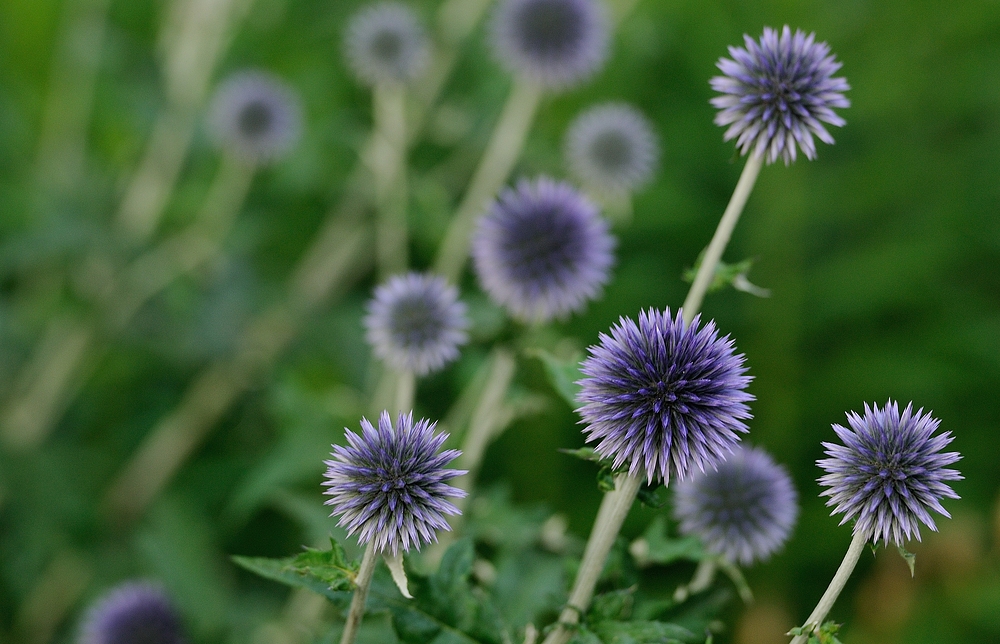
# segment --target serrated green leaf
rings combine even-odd
[[[906,562],[909,568],[911,575],[911,579],[915,574],[915,567],[916,555],[913,553],[907,550],[902,546],[897,546],[899,553]]]
[[[666,496],[659,494],[663,486],[650,487],[642,486],[638,492],[637,497],[640,502],[647,507],[654,509],[661,509],[666,505],[667,501]]]
[[[632,587],[613,591],[595,596],[588,614],[588,621],[595,622],[628,620],[631,616],[631,612],[635,602],[635,595],[636,587]]]
[[[377,574],[370,593],[369,610],[387,610],[393,615],[393,625],[400,642],[404,644],[502,644],[509,638],[496,610],[484,592],[469,583],[474,555],[471,539],[463,539],[451,546],[444,556],[436,573],[427,578],[413,571],[407,571],[414,600],[404,600],[387,574]]]
[[[597,482],[599,490],[606,493],[615,490],[615,477],[614,473],[610,467],[604,466],[599,471],[597,475]]]
[[[761,297],[766,297],[770,295],[769,291],[756,286],[749,282],[747,276],[754,263],[755,259],[749,258],[733,264],[728,264],[720,260],[707,290],[710,293],[718,291],[727,286]],[[693,267],[685,270],[683,274],[683,280],[690,283],[694,281],[704,256],[704,249],[699,255]]]
[[[325,596],[333,601],[340,602],[353,588],[357,573],[357,565],[347,561],[342,547],[331,538],[331,550],[321,550],[309,548],[295,557],[277,558],[232,556],[232,560],[240,566],[265,578],[295,587],[304,587]]]
[[[543,350],[531,350],[530,355],[539,359],[543,364],[546,375],[550,383],[563,400],[574,410],[578,407],[577,395],[581,388],[576,382],[582,378],[579,368],[582,357],[581,353],[576,353],[569,359],[558,358]]]
[[[594,448],[588,447],[587,446],[576,449],[568,449],[562,448],[558,450],[559,452],[574,456],[584,461],[597,462],[602,462],[604,459],[598,454]]]

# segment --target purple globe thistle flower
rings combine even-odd
[[[297,95],[283,80],[272,74],[260,71],[243,71],[231,75],[219,85],[209,107],[210,134],[218,146],[228,148],[245,157],[260,162],[272,161],[287,152],[297,141],[301,133],[302,111]]]
[[[360,544],[374,542],[375,552],[393,555],[435,541],[437,530],[450,530],[444,515],[456,515],[461,513],[447,498],[463,498],[467,493],[444,483],[467,472],[460,470],[445,469],[445,465],[461,454],[459,450],[439,451],[448,434],[434,434],[435,423],[422,419],[414,423],[411,413],[399,414],[394,428],[387,411],[382,411],[376,428],[366,419],[361,419],[362,435],[346,430],[347,447],[334,445],[332,455],[335,460],[324,461],[327,466],[324,494],[331,496],[324,504],[334,506],[331,516],[341,515],[338,525],[345,527],[350,535],[357,534]]]
[[[345,34],[344,44],[346,57],[352,70],[359,80],[370,86],[386,83],[405,83],[418,77],[424,70],[429,60],[429,43],[427,35],[419,19],[409,6],[396,2],[385,2],[365,7],[351,19]]]
[[[502,0],[496,8],[491,25],[493,46],[498,60],[507,69],[551,89],[565,88],[583,80],[597,71],[606,60],[608,45],[608,30],[603,10],[598,0]]]
[[[619,103],[610,103],[590,108],[574,120],[567,131],[565,146],[565,156],[571,172],[584,182],[602,189],[621,192],[634,190],[649,180],[659,157],[659,148],[656,136],[646,118],[632,106]]]
[[[379,357],[397,369],[423,375],[438,370],[459,356],[458,347],[468,341],[465,305],[458,300],[458,291],[447,283],[442,277],[410,273],[392,278],[375,290],[374,296],[368,305],[368,314],[364,320],[368,340]]]
[[[832,77],[842,66],[831,53],[827,43],[815,43],[815,34],[806,35],[798,29],[793,36],[787,24],[779,35],[775,29],[765,28],[759,43],[744,35],[746,48],[729,47],[732,59],[720,58],[717,65],[724,75],[711,78],[710,85],[724,95],[711,99],[712,105],[722,110],[714,117],[717,125],[729,125],[724,140],[737,139],[737,146],[744,155],[752,153],[772,164],[780,155],[787,164],[796,159],[796,145],[800,147],[808,159],[814,159],[816,152],[813,134],[825,143],[834,144],[834,139],[820,122],[840,127],[846,122],[831,109],[849,107],[850,103],[841,93],[851,88],[843,77]]]
[[[675,489],[675,516],[680,522],[680,531],[686,535],[699,537],[708,551],[743,565],[765,560],[785,543],[796,521],[798,513],[797,494],[788,473],[763,450],[744,447],[737,449],[717,465],[717,469],[695,474],[686,480],[679,481]]]
[[[827,506],[835,506],[833,513],[845,513],[841,524],[855,519],[854,533],[867,535],[872,541],[901,546],[913,536],[920,541],[919,522],[934,530],[938,530],[928,509],[951,518],[939,501],[944,498],[959,499],[958,495],[944,482],[963,479],[959,472],[945,467],[961,460],[958,452],[941,452],[953,439],[950,432],[933,435],[941,422],[921,409],[914,412],[911,403],[900,413],[896,402],[890,399],[884,408],[865,405],[863,417],[854,412],[847,413],[849,429],[837,424],[832,427],[844,445],[822,442],[829,458],[818,460],[817,465],[828,473],[818,480],[826,489],[821,495],[830,497]]]
[[[609,277],[615,241],[596,208],[589,200],[568,184],[541,177],[536,182],[520,181],[515,189],[505,189],[481,219],[472,241],[474,265],[482,286],[490,296],[519,320],[536,322],[565,317],[571,312],[581,309],[587,301],[598,296]]]
[[[699,327],[700,315],[686,325],[679,310],[673,319],[669,311],[652,310],[640,312],[637,323],[623,316],[611,330],[611,335],[600,334],[600,344],[589,347],[589,355],[581,364],[582,379],[578,400],[588,442],[599,442],[595,449],[603,458],[612,459],[615,470],[627,463],[629,475],[645,475],[649,484],[658,479],[668,485],[672,476],[683,479],[690,475],[694,466],[701,471],[714,466],[729,454],[747,428],[743,420],[752,417],[746,403],[755,398],[744,390],[752,378],[745,375],[744,355],[734,353],[734,342],[727,336],[720,338],[713,321]]]
[[[181,619],[173,605],[160,587],[152,583],[132,581],[119,585],[96,602],[87,612],[80,635],[80,644],[182,644],[185,640]]]

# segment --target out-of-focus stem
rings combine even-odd
[[[396,387],[394,405],[394,409],[390,409],[390,416],[394,416],[400,413],[410,413],[413,409],[415,396],[416,378],[413,372],[409,371],[401,371],[396,374]]]
[[[42,117],[37,162],[37,179],[48,190],[71,191],[79,182],[84,166],[87,131],[93,106],[96,82],[106,30],[109,0],[74,0],[65,4],[52,61],[47,99]]]
[[[434,271],[456,283],[466,262],[470,243],[469,239],[478,217],[508,178],[520,154],[541,100],[542,92],[538,85],[523,79],[517,79],[514,83],[510,94],[482,158],[458,207],[443,240],[434,265]]]
[[[806,633],[796,636],[791,640],[791,644],[806,644],[809,634],[818,629],[829,612],[852,573],[868,540],[868,536],[861,532],[856,532],[853,538],[845,557],[819,602],[807,619],[804,626]]]
[[[106,509],[119,521],[129,521],[141,516],[187,458],[203,441],[214,426],[239,396],[268,371],[295,336],[305,316],[313,312],[317,306],[370,268],[370,232],[366,226],[352,220],[330,223],[313,243],[322,248],[309,250],[304,257],[316,274],[294,273],[289,302],[274,305],[251,323],[238,342],[235,356],[214,361],[196,377],[175,409],[157,423],[112,485],[105,499]],[[316,255],[324,256],[324,261],[313,262]]]
[[[32,587],[19,609],[15,628],[20,637],[17,641],[27,644],[45,644],[50,641],[70,610],[87,588],[93,573],[89,564],[77,553],[67,548],[56,554]]]
[[[78,385],[87,355],[95,339],[95,330],[93,326],[75,316],[70,315],[57,318],[50,323],[29,364],[20,372],[13,388],[13,393],[0,416],[0,436],[7,447],[16,450],[30,450],[42,442],[61,414],[74,387]]]
[[[378,560],[373,541],[366,546],[356,580],[356,586],[343,631],[340,644],[353,644],[355,638],[363,617],[365,605],[375,566]]]
[[[621,473],[615,480],[615,489],[605,494],[599,510],[568,600],[567,606],[560,615],[559,621],[544,641],[544,644],[564,644],[570,639],[572,626],[578,623],[582,614],[586,612],[608,555],[642,483],[642,478]]]
[[[192,224],[179,233],[165,240],[136,259],[117,276],[110,276],[104,284],[96,287],[101,312],[113,332],[124,328],[143,305],[177,278],[198,268],[218,255],[222,243],[243,204],[254,173],[254,166],[233,155],[225,155],[203,205]],[[30,449],[38,446],[50,432],[85,379],[86,365],[96,360],[95,347],[101,332],[101,323],[95,318],[65,317],[51,323],[28,368],[23,370],[9,402],[5,405],[2,415],[2,438],[8,446],[17,449]]]
[[[700,309],[705,293],[714,279],[716,269],[755,183],[764,159],[751,154],[748,158],[734,191],[701,262],[696,276],[682,307],[684,320],[689,324]]]
[[[467,470],[467,474],[455,479],[454,485],[468,493],[472,490],[487,447],[496,434],[501,408],[514,375],[516,366],[514,357],[510,351],[501,347],[494,350],[486,386],[481,395],[472,416],[461,447],[462,454],[457,460],[456,465],[458,469]],[[467,497],[455,502],[463,510]],[[451,517],[453,527],[461,515]]]
[[[129,241],[137,245],[146,242],[156,229],[179,175],[194,133],[198,114],[207,93],[209,81],[235,27],[249,8],[251,0],[174,0],[161,37],[161,45],[164,52],[163,73],[167,104],[158,117],[140,163],[129,182],[116,217],[117,226]]]
[[[374,128],[372,145],[368,147],[369,156],[368,160],[374,175],[376,203],[378,211],[377,248],[379,272],[382,279],[404,270],[408,264],[407,238],[406,119],[406,91],[401,84],[379,84],[375,87],[373,100]]]

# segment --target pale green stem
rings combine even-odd
[[[471,235],[478,217],[508,178],[521,152],[539,105],[542,93],[538,85],[523,79],[517,79],[514,84],[496,127],[466,192],[458,207],[440,248],[434,266],[434,271],[452,282],[457,282],[467,258]]]
[[[716,269],[755,183],[763,162],[762,158],[751,154],[748,158],[733,194],[705,253],[696,276],[682,307],[684,321],[690,323],[700,309],[705,293],[714,279]]]
[[[707,557],[699,563],[691,580],[686,584],[678,587],[675,591],[673,597],[674,601],[679,603],[685,601],[690,595],[700,593],[709,587],[714,579],[717,569],[716,560],[711,557]]]
[[[353,644],[355,638],[363,617],[366,600],[375,568],[378,558],[374,548],[374,542],[370,542],[365,549],[356,580],[356,587],[349,610],[340,642],[340,644]]]
[[[368,148],[369,160],[374,176],[375,194],[378,213],[377,238],[377,249],[379,272],[382,279],[405,270],[408,264],[407,241],[406,128],[406,94],[404,85],[394,83],[375,86],[373,97],[374,131],[372,145]]]
[[[413,372],[409,371],[401,371],[396,374],[396,384],[394,405],[395,409],[389,412],[394,415],[400,413],[408,413],[412,411],[415,397],[416,378]]]
[[[497,348],[494,353],[486,386],[481,395],[462,443],[461,454],[456,463],[458,469],[467,470],[467,474],[456,478],[453,485],[469,493],[473,487],[487,447],[495,435],[499,413],[514,375],[516,366],[513,355],[507,349]],[[464,506],[465,498],[457,502],[461,510]]]
[[[616,489],[606,494],[599,511],[567,606],[560,617],[560,622],[545,640],[543,644],[565,644],[571,636],[564,624],[577,624],[580,614],[588,608],[597,580],[611,546],[615,539],[637,493],[641,479],[620,474],[616,481]],[[722,217],[683,306],[683,316],[687,324],[691,322],[699,310],[707,288],[714,276],[715,270],[752,189],[762,164],[762,160],[751,155],[745,166],[732,197]],[[621,494],[623,478],[632,486],[630,495]]]
[[[620,473],[615,480],[615,489],[605,495],[599,510],[578,571],[567,605],[563,610],[556,626],[546,638],[543,644],[566,644],[572,635],[572,626],[578,623],[581,616],[588,608],[607,557],[643,481],[640,477]]]
[[[807,633],[793,637],[791,644],[806,644],[810,633],[818,629],[822,624],[851,575],[868,541],[868,536],[861,532],[856,532],[845,557],[821,599],[807,619],[804,626]]]

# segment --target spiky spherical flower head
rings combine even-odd
[[[823,442],[828,458],[819,460],[817,465],[828,473],[818,480],[826,489],[821,495],[830,497],[827,506],[835,506],[833,513],[844,513],[842,523],[855,519],[854,534],[863,534],[875,543],[902,545],[913,537],[920,541],[919,522],[937,531],[929,509],[950,518],[940,501],[944,498],[960,498],[945,481],[962,480],[960,473],[947,467],[962,458],[958,452],[941,452],[953,439],[949,431],[934,435],[941,421],[920,409],[914,412],[910,402],[901,414],[896,403],[890,399],[883,408],[865,405],[863,417],[852,411],[847,414],[849,429],[835,423],[832,427],[844,445]]]
[[[591,346],[581,368],[580,410],[588,442],[597,442],[596,451],[601,457],[612,460],[614,469],[627,465],[629,474],[668,484],[672,477],[684,479],[696,468],[702,472],[726,458],[748,426],[742,421],[751,417],[747,403],[754,397],[745,391],[752,377],[745,375],[744,356],[736,353],[730,336],[720,337],[713,321],[701,325],[700,315],[687,325],[679,309],[673,318],[669,309],[641,311],[637,322],[623,316],[608,335],[601,333],[599,344]]]
[[[218,146],[227,148],[248,159],[258,162],[272,161],[284,154],[299,140],[302,124],[302,109],[296,93],[281,78],[269,73],[255,70],[234,73],[223,81],[217,89],[209,107],[210,134]]]
[[[411,413],[398,415],[395,426],[385,410],[380,416],[377,429],[366,418],[361,420],[361,436],[345,429],[348,447],[333,445],[332,460],[326,461],[325,494],[331,497],[324,504],[333,506],[332,516],[340,515],[339,525],[344,527],[363,544],[373,543],[376,552],[393,555],[437,540],[436,531],[450,529],[444,516],[461,514],[448,498],[463,498],[466,492],[445,484],[449,480],[467,472],[443,467],[462,453],[458,450],[439,451],[448,434],[434,434],[435,423],[423,419],[414,422]]]
[[[87,612],[80,635],[80,644],[182,644],[186,641],[180,616],[162,589],[153,583],[132,581],[118,586],[97,601]]]
[[[488,294],[516,318],[528,322],[541,322],[565,317],[599,295],[609,278],[615,241],[593,203],[567,183],[541,178],[533,182],[521,180],[515,189],[505,189],[481,219],[472,241],[472,254],[479,281]]]
[[[603,10],[598,0],[501,0],[495,11],[491,25],[493,46],[497,59],[508,70],[550,89],[562,89],[580,82],[595,73],[605,62],[608,46],[608,30]]]
[[[585,183],[604,190],[619,192],[632,191],[648,181],[658,160],[659,150],[656,136],[646,118],[635,107],[620,103],[610,103],[590,108],[574,120],[568,129],[564,148],[566,161],[572,173]]]
[[[429,60],[429,41],[425,30],[420,20],[410,7],[397,2],[385,2],[365,7],[351,19],[346,31],[344,43],[345,55],[352,70],[360,81],[371,86],[388,83],[406,83],[418,77],[425,69]]]
[[[392,278],[375,289],[373,298],[368,305],[368,313],[364,321],[368,340],[377,355],[398,370],[412,372],[417,375],[424,375],[442,368],[459,356],[459,347],[467,341],[468,324],[465,305],[458,300],[458,291],[440,276],[410,273]]]
[[[725,75],[712,78],[710,82],[713,89],[724,95],[711,99],[711,104],[721,110],[715,117],[715,124],[728,126],[724,140],[737,139],[736,145],[744,155],[751,153],[771,164],[780,156],[787,164],[795,160],[798,146],[809,160],[817,155],[813,135],[832,145],[834,141],[822,122],[841,127],[846,123],[832,108],[848,108],[850,104],[842,93],[850,88],[844,77],[832,77],[841,67],[825,42],[815,43],[815,34],[806,35],[799,29],[793,35],[786,24],[780,35],[776,29],[765,28],[759,43],[745,34],[746,48],[729,47],[731,59],[721,58],[716,65]]]
[[[717,464],[716,469],[698,473],[676,484],[674,512],[683,534],[700,538],[708,551],[742,565],[765,560],[785,543],[796,521],[798,514],[797,494],[788,472],[761,449],[741,447]]]

